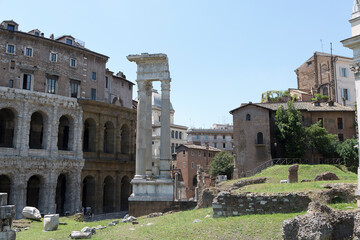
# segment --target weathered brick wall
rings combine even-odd
[[[222,217],[237,216],[241,215],[254,214],[286,213],[303,211],[307,209],[308,205],[311,201],[309,197],[304,194],[277,194],[267,195],[263,194],[259,195],[251,193],[245,193],[233,195],[228,192],[221,192],[214,200],[212,205],[213,209],[213,218]]]

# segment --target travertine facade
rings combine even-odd
[[[128,208],[127,198],[131,195],[130,181],[135,171],[135,137],[136,111],[132,109],[132,83],[122,74],[115,75],[105,67],[108,57],[85,48],[84,43],[68,35],[55,39],[52,34],[48,39],[37,29],[27,33],[19,31],[17,23],[13,21],[5,21],[0,24],[0,185],[0,192],[9,192],[9,202],[16,205],[17,217],[21,217],[21,211],[24,206],[35,206],[44,214],[53,213],[65,214],[80,211],[82,207],[91,207],[94,213],[117,211]]]

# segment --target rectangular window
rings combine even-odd
[[[121,85],[124,86],[124,81],[121,81]]]
[[[217,148],[217,143],[214,143],[214,147]]]
[[[185,150],[183,150],[183,156],[185,156]]]
[[[57,62],[57,54],[55,53],[50,53],[50,61],[55,62]]]
[[[24,74],[23,77],[23,89],[28,90],[32,89],[31,88],[31,75],[29,74]]]
[[[346,100],[350,100],[350,94],[349,89],[345,88],[343,88],[341,92],[342,97],[341,95],[341,97]]]
[[[31,57],[33,56],[33,49],[31,48],[26,47],[25,50],[25,55]]]
[[[342,118],[338,118],[337,121],[338,129],[343,129],[343,119]]]
[[[91,100],[96,100],[96,90],[97,89],[91,88]]]
[[[9,24],[8,23],[7,29],[11,31],[15,31],[15,25]]]
[[[76,66],[76,59],[72,58],[70,58],[70,66],[75,68]]]
[[[14,86],[14,80],[9,80],[9,88],[13,88]]]
[[[129,84],[129,90],[133,89],[132,88],[132,86],[130,82]]]
[[[76,98],[78,97],[79,85],[80,84],[76,81],[72,81],[70,82],[71,92],[71,97]]]
[[[194,151],[191,151],[191,156],[194,156]]]
[[[186,166],[186,162],[183,162],[183,168],[187,167]]]
[[[343,77],[348,77],[348,69],[346,68],[340,67],[340,76]]]
[[[15,69],[15,61],[13,60],[11,60],[10,65],[10,69]]]
[[[15,54],[15,45],[9,44],[7,46],[7,53],[14,54]]]
[[[217,139],[217,135],[214,135],[214,139]]]
[[[106,75],[105,80],[105,88],[108,88],[108,77]]]
[[[320,122],[320,126],[323,127],[323,118],[318,118],[318,122]]]
[[[56,80],[56,78],[52,76],[51,77],[51,78],[46,79],[48,80],[47,84],[48,82],[48,88],[47,92],[51,94],[55,94]]]
[[[226,144],[224,142],[223,144],[223,148],[225,149],[226,148]]]
[[[194,162],[191,162],[191,168],[194,169]]]
[[[92,80],[96,80],[96,72],[92,72]]]
[[[73,45],[73,40],[71,39],[66,39],[66,43],[70,45]]]
[[[196,138],[197,139],[199,139],[199,135],[197,133]]]
[[[198,156],[201,156],[201,151],[198,151]]]

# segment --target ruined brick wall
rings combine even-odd
[[[263,194],[245,193],[233,195],[228,192],[221,192],[214,200],[212,205],[213,209],[213,218],[222,217],[237,216],[251,214],[261,214],[284,213],[298,212],[306,210],[311,200],[308,196],[301,194],[292,194],[288,193],[280,194],[271,194],[267,195]]]

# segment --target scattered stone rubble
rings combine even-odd
[[[124,217],[121,221],[123,223],[132,222],[137,220],[138,219],[132,216],[129,216],[128,214],[125,216]]]
[[[0,193],[0,239],[3,240],[15,240],[16,238],[16,233],[12,228],[12,222],[15,217],[16,212],[15,211],[15,206],[13,205],[7,205],[7,193]]]
[[[49,214],[44,216],[44,231],[53,231],[57,230],[59,223],[59,214]]]
[[[39,221],[41,220],[41,216],[40,212],[37,208],[33,207],[31,207],[27,206],[23,208],[22,213],[23,217],[25,218],[34,220]]]
[[[315,239],[333,240],[344,239],[360,239],[360,210],[352,211],[339,211],[333,210],[326,206],[316,202],[310,202],[307,214],[302,216],[298,216],[293,219],[283,221],[283,231],[282,235],[284,240],[306,239],[310,240]]]
[[[297,183],[298,181],[298,170],[299,166],[300,165],[296,164],[291,166],[288,168],[289,175],[288,173],[288,183]]]
[[[314,180],[315,181],[324,181],[335,180],[339,180],[339,179],[335,173],[329,172],[324,172],[326,173],[322,173],[317,175],[316,176]]]

